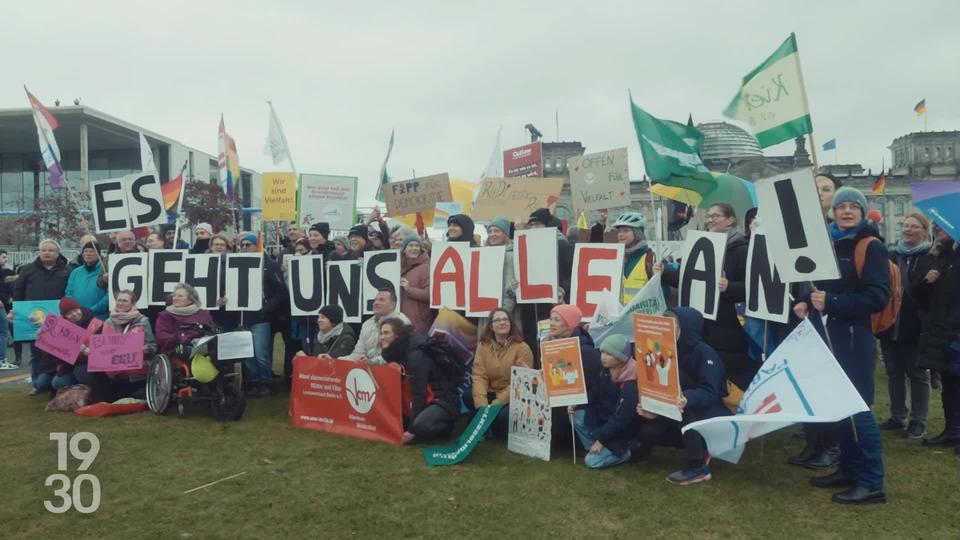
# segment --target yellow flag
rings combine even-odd
[[[588,224],[586,219],[585,214],[582,210],[578,219],[577,226],[580,229],[589,229]]]

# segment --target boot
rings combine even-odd
[[[788,458],[788,464],[803,466],[810,460],[823,452],[822,446],[811,441],[807,441],[804,447],[799,454],[792,456]]]
[[[960,438],[957,434],[955,429],[946,429],[935,437],[924,439],[921,445],[930,447],[935,446],[952,446],[960,442]]]
[[[840,450],[838,444],[825,448],[820,452],[800,465],[808,469],[815,470],[820,470],[829,469],[835,467],[839,460]]]

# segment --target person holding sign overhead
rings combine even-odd
[[[890,297],[891,282],[887,248],[874,236],[866,218],[867,201],[863,194],[854,188],[845,187],[838,189],[833,199],[834,222],[830,226],[840,272],[840,279],[814,283],[814,290],[794,307],[795,314],[802,319],[816,311],[816,316],[808,317],[822,335],[842,368],[868,406],[874,402],[875,340],[871,325],[871,314],[884,310]],[[885,502],[884,475],[880,430],[872,411],[854,414],[850,420],[839,422],[841,449],[838,470],[830,475],[811,479],[813,486],[825,488],[848,488],[833,495],[832,501],[843,504],[857,504]],[[854,254],[857,244],[862,240],[868,241],[863,267],[856,268]]]

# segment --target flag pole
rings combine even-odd
[[[810,115],[810,110],[809,103],[806,92],[801,60],[800,58],[799,51],[796,51],[798,77],[800,84],[800,90],[802,98],[804,102],[804,106],[807,111],[808,115]],[[811,131],[807,135],[809,139],[813,169],[815,176],[819,169],[818,160],[813,132],[811,127]],[[812,127],[812,118],[811,120],[811,125]]]

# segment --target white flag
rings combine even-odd
[[[661,284],[661,274],[654,274],[627,305],[618,310],[614,306],[619,304],[619,296],[607,291],[601,293],[593,320],[589,326],[588,332],[595,343],[601,343],[606,336],[613,334],[621,334],[633,340],[633,313],[639,313],[647,315],[662,315],[668,309]]]
[[[496,141],[486,168],[480,177],[478,183],[482,181],[486,178],[499,178],[503,177],[503,153],[501,147],[501,139],[502,125],[498,130]]]
[[[284,160],[290,158],[287,142],[282,127],[271,102],[267,101],[270,108],[270,114],[268,132],[264,148],[264,153],[271,156],[274,165],[279,165]]]
[[[145,172],[149,172],[151,171],[156,172],[158,171],[154,161],[153,153],[143,133],[139,132],[139,138],[141,161],[141,170]]]
[[[869,409],[831,352],[808,319],[804,319],[777,348],[764,363],[746,391],[735,416],[718,417],[691,423],[681,430],[696,429],[703,437],[712,456],[733,463],[739,462],[748,441],[795,423],[825,423],[838,421]]]

